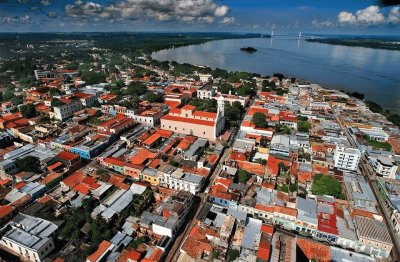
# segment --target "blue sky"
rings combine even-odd
[[[0,0],[0,31],[5,32],[90,31],[222,31],[270,33],[273,29],[275,33],[284,32],[325,33],[362,34],[400,34],[400,6],[385,7],[380,5],[378,0],[92,0],[88,1],[80,0]]]

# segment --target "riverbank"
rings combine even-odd
[[[330,89],[343,90],[347,92],[356,92],[365,94],[365,99],[380,103],[384,108],[400,114],[400,105],[398,101],[400,94],[397,89],[398,85],[398,61],[400,61],[400,52],[387,50],[324,44],[291,38],[277,37],[268,39],[244,39],[212,41],[204,44],[164,50],[152,53],[152,58],[162,61],[176,61],[180,63],[203,65],[213,68],[223,68],[229,71],[240,71],[253,72],[263,75],[270,75],[276,72],[281,72],[285,74],[308,80]],[[244,46],[252,46],[259,51],[250,56],[246,53],[239,50]]]

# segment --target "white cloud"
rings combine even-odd
[[[393,7],[390,12],[387,20],[388,20],[389,23],[400,23],[400,7]]]
[[[235,18],[233,17],[224,17],[222,21],[221,22],[222,24],[227,25],[233,24],[235,22]]]
[[[225,17],[229,11],[229,7],[225,5],[219,5],[214,2],[214,0],[119,0],[112,4],[104,6],[94,2],[85,2],[78,0],[74,4],[70,4],[65,7],[66,13],[72,16],[81,16],[106,19],[128,19],[132,20],[149,19],[159,21],[170,21],[174,20],[188,22],[196,21],[210,23],[214,22],[216,17]]]
[[[319,27],[317,28],[324,27],[331,27],[335,25],[335,23],[329,20],[325,20],[321,21],[320,20],[314,19],[311,23],[313,27]]]
[[[51,4],[51,1],[49,0],[42,0],[40,1],[41,5],[47,6]]]
[[[31,17],[27,15],[22,16],[6,17],[3,18],[3,23],[27,23],[31,22]]]
[[[374,25],[397,21],[400,17],[399,10],[398,8],[393,8],[389,15],[389,19],[386,19],[379,6],[372,5],[361,10],[356,11],[355,14],[348,12],[340,12],[338,16],[338,21],[342,24],[365,25]]]
[[[351,24],[356,23],[356,17],[351,13],[347,12],[343,11],[345,12],[340,12],[338,16],[338,19],[340,23],[349,23]]]
[[[371,24],[375,24],[382,23],[385,19],[379,7],[377,6],[370,6],[366,8],[358,11],[356,12],[357,22]]]
[[[54,12],[51,11],[47,13],[47,16],[50,18],[57,18],[57,14],[58,13]]]

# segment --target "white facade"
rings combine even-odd
[[[201,82],[205,83],[211,81],[213,79],[212,76],[213,75],[207,74],[200,74],[198,75]]]
[[[396,174],[398,167],[392,159],[385,157],[378,157],[376,161],[373,164],[374,171],[378,174],[384,177],[395,179]]]
[[[210,86],[205,86],[197,90],[197,97],[201,99],[211,99],[215,96],[215,92],[216,93],[214,88]]]
[[[182,169],[178,169],[171,173],[171,174],[163,172],[157,172],[161,186],[180,191],[182,190],[187,191],[193,194],[199,193],[203,187],[205,182],[205,177],[198,175],[189,173],[185,173]]]
[[[81,109],[81,103],[79,102],[71,102],[73,103],[66,104],[59,106],[54,107],[53,111],[54,111],[53,117],[61,121],[73,116],[73,114]]]
[[[58,226],[49,221],[23,214],[21,214],[9,223],[13,228],[2,237],[0,244],[20,255],[20,257],[26,260],[38,262],[43,261],[48,254],[54,249],[54,243],[51,236],[57,230]]]
[[[351,148],[347,148],[343,146],[338,145],[335,150],[334,157],[334,165],[336,168],[354,171],[357,169],[361,155],[360,151],[357,149]]]

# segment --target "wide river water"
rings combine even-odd
[[[275,37],[269,38],[222,40],[209,42],[203,44],[169,49],[153,53],[152,58],[160,60],[176,61],[180,63],[187,63],[225,69],[231,71],[246,71],[267,75],[275,73],[282,73],[287,76],[300,78],[325,87],[348,91],[355,91],[365,94],[365,99],[374,101],[394,112],[400,113],[400,51],[395,51],[358,47],[353,47],[313,43],[289,37]],[[241,47],[253,46],[259,51],[251,54],[240,51]]]

